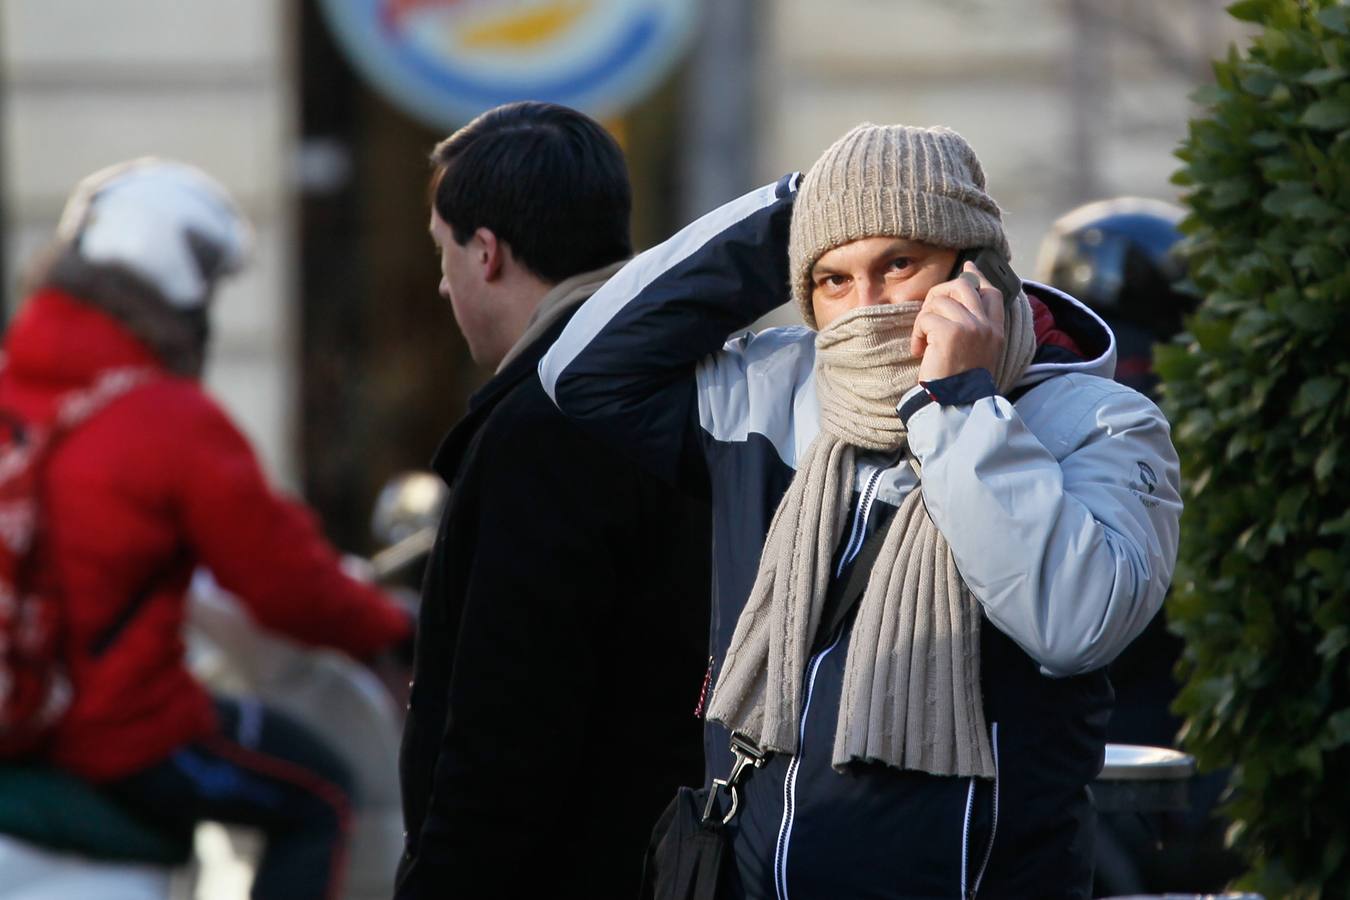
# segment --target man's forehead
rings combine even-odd
[[[447,226],[439,215],[437,210],[433,207],[430,212],[427,229],[434,241],[438,235],[438,231],[443,231]]]

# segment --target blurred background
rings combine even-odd
[[[719,0],[21,0],[0,0],[0,217],[5,227],[0,269],[7,318],[17,306],[23,267],[50,236],[65,197],[78,178],[104,165],[151,152],[203,166],[233,190],[257,227],[257,259],[219,298],[208,381],[255,442],[272,477],[316,505],[333,540],[349,550],[369,550],[366,523],[374,493],[393,471],[424,465],[487,373],[475,369],[438,290],[439,266],[427,234],[427,155],[436,142],[483,108],[525,96],[564,102],[597,115],[626,148],[635,183],[635,244],[646,248],[703,211],[790,170],[806,168],[833,139],[860,120],[949,125],[967,136],[983,159],[992,193],[1005,208],[1016,268],[1030,276],[1041,237],[1058,214],[1088,200],[1125,193],[1174,200],[1172,153],[1193,110],[1187,96],[1210,77],[1209,62],[1242,36],[1219,0]]]

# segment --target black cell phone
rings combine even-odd
[[[1022,281],[1011,268],[1009,261],[996,250],[990,247],[979,247],[962,250],[958,253],[949,280],[955,279],[962,271],[965,261],[973,262],[979,270],[991,284],[999,290],[1003,297],[1005,310],[1022,290]]]

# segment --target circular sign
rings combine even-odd
[[[505,102],[527,99],[555,102],[601,117],[617,113],[652,89],[678,58],[693,29],[696,0],[322,0],[322,9],[340,44],[361,73],[401,108],[437,127],[455,127],[485,110]]]

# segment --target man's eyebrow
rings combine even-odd
[[[884,249],[880,255],[887,256],[894,254],[903,254],[914,253],[919,242],[904,238],[894,238]],[[812,267],[809,274],[813,277],[817,274],[847,274],[844,270],[836,268],[817,260]]]

